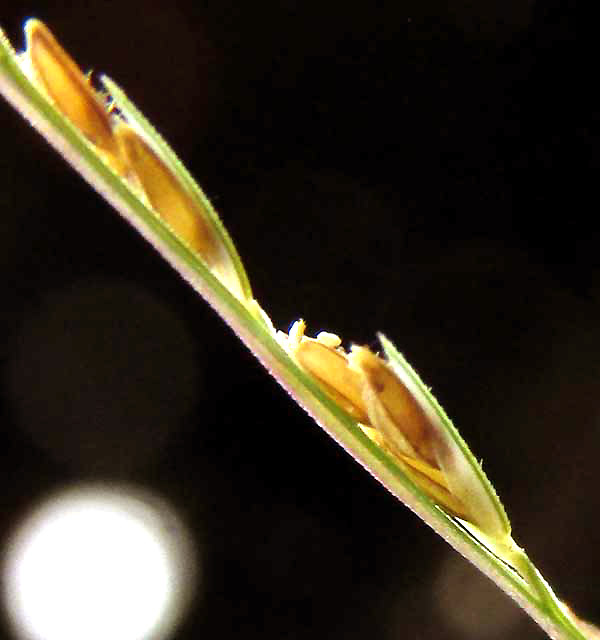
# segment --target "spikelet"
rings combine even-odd
[[[321,333],[315,339],[304,336],[305,324],[299,320],[292,326],[289,336],[281,335],[282,343],[300,366],[317,379],[328,394],[356,421],[367,436],[393,458],[417,486],[445,511],[477,527],[501,550],[510,546],[510,527],[500,503],[480,468],[461,448],[449,431],[454,428],[443,423],[429,407],[419,387],[414,385],[388,362],[365,347],[353,346],[348,354],[340,347],[341,341],[335,334]]]
[[[201,257],[206,264],[235,297],[247,303],[251,312],[255,312],[256,303],[247,296],[229,249],[206,210],[205,204],[193,197],[172,168],[152,143],[121,117],[110,113],[105,103],[91,85],[89,79],[60,45],[45,25],[37,19],[30,19],[25,26],[27,49],[20,57],[23,68],[54,105],[86,139],[111,168],[142,194],[149,205],[184,243]]]

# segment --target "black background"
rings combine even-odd
[[[21,22],[32,15],[44,20],[84,69],[101,70],[118,81],[178,152],[219,210],[245,261],[256,296],[280,329],[303,316],[312,332],[329,329],[351,342],[376,346],[375,332],[383,330],[419,370],[479,456],[511,515],[515,534],[565,600],[582,615],[600,621],[597,457],[600,450],[600,283],[597,212],[598,122],[596,21],[581,2],[426,0],[385,2],[159,1],[3,3],[0,22],[17,49],[22,47]],[[209,308],[4,102],[0,106],[0,264],[2,272],[1,537],[5,542],[17,520],[47,492],[85,480],[119,480],[150,489],[169,500],[190,527],[199,549],[202,585],[176,638],[316,638],[543,638],[543,634],[500,593],[364,472],[287,397]]]

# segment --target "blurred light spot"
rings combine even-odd
[[[157,640],[166,637],[182,614],[193,590],[195,579],[195,557],[189,537],[170,509],[154,496],[130,488],[86,487],[60,493],[41,505],[21,526],[12,539],[4,560],[4,597],[9,616],[17,634],[29,640]]]
[[[488,640],[511,637],[517,637],[518,634],[511,634],[522,619],[519,609],[508,597],[498,590],[495,584],[459,556],[452,554],[441,566],[434,587],[434,595],[436,602],[449,625],[455,629],[464,639]]]
[[[137,284],[115,280],[85,280],[68,289],[47,294],[23,324],[8,360],[7,366],[9,398],[17,422],[36,444],[57,460],[81,471],[106,474],[127,472],[149,462],[164,450],[164,443],[185,425],[185,419],[202,400],[197,345],[188,328],[167,306]]]

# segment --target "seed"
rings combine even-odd
[[[113,134],[112,120],[106,108],[90,84],[89,79],[60,45],[45,25],[37,19],[29,19],[25,26],[27,42],[27,53],[36,79],[60,111],[88,140],[105,154],[109,163],[118,173],[124,173],[119,146]]]
[[[130,171],[134,174],[152,207],[167,223],[179,237],[185,241],[193,249],[198,252],[209,266],[215,265],[221,256],[220,245],[213,230],[204,218],[204,213],[188,193],[167,165],[163,162],[146,141],[129,126],[120,122],[115,133]]]
[[[349,368],[347,359],[343,353],[318,340],[303,338],[293,350],[295,356],[299,363],[322,382],[330,394],[342,404],[343,408],[359,422],[368,422],[367,414],[362,397],[362,381],[359,374]]]
[[[411,393],[383,360],[371,352],[368,348],[353,346],[349,358],[351,368],[364,379],[365,388],[362,396],[369,399],[367,406],[369,414],[377,412],[377,419],[370,415],[372,423],[383,432],[384,436],[392,443],[397,443],[398,448],[405,453],[403,443],[407,441],[417,454],[432,466],[438,467],[432,444],[432,427],[425,414]]]

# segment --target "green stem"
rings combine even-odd
[[[539,606],[545,610],[548,616],[554,620],[564,633],[562,637],[571,640],[586,640],[586,637],[576,625],[572,619],[568,611],[539,571],[531,561],[526,553],[523,549],[519,549],[513,553],[515,566],[527,581],[535,590],[539,600]]]

